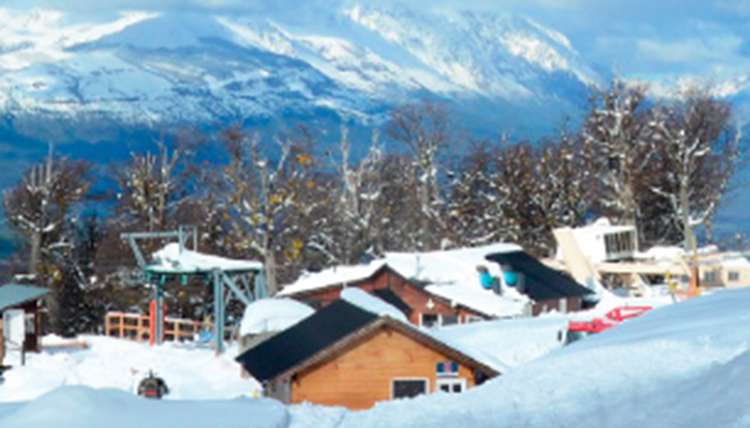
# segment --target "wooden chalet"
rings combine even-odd
[[[410,325],[386,316],[379,316],[342,300],[337,300],[300,322],[239,355],[237,360],[247,372],[262,383],[265,396],[276,398],[285,403],[313,402],[317,404],[342,406],[352,409],[367,409],[380,401],[414,396],[419,394],[436,392],[459,393],[499,374],[497,370],[453,348]]]
[[[25,334],[25,338],[22,345],[25,352],[38,352],[40,349],[40,339],[41,335],[39,309],[42,298],[48,293],[47,289],[38,287],[12,284],[0,286],[0,366],[5,356],[6,342],[3,335],[5,327],[2,315],[8,310],[17,309],[23,310],[24,314]]]
[[[564,313],[577,311],[582,309],[584,298],[594,292],[581,285],[569,276],[547,266],[535,258],[522,251],[511,252],[486,255],[487,260],[506,266],[523,276],[524,288],[524,294],[530,298],[532,302],[531,312],[533,316],[553,310]]]
[[[407,279],[386,263],[373,271],[367,272],[361,276],[345,282],[337,282],[306,290],[290,292],[284,289],[279,295],[293,298],[317,308],[323,307],[339,299],[341,291],[344,287],[357,287],[383,300],[402,311],[413,325],[427,327],[460,323],[493,318],[493,316],[471,307],[445,298],[429,292],[420,281]]]

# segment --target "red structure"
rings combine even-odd
[[[604,318],[595,318],[590,321],[569,321],[568,333],[599,333],[621,323],[625,320],[635,318],[652,309],[652,306],[626,306],[613,309],[606,313]]]

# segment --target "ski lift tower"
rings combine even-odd
[[[267,292],[263,264],[256,261],[231,259],[213,255],[204,254],[197,251],[197,230],[195,226],[180,226],[177,231],[123,233],[120,238],[128,241],[147,284],[151,285],[154,291],[155,313],[154,343],[161,344],[163,339],[163,324],[164,320],[163,307],[164,289],[167,282],[179,279],[182,285],[187,285],[190,276],[203,279],[207,285],[213,288],[214,302],[214,332],[215,350],[217,354],[223,352],[224,343],[225,309],[230,300],[234,297],[247,306],[253,301],[267,296]],[[177,241],[168,244],[153,254],[151,260],[147,261],[140,249],[138,241],[155,239],[176,239]],[[191,243],[192,249],[186,247]]]

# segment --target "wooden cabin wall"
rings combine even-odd
[[[310,368],[297,374],[291,385],[291,403],[311,402],[319,404],[344,406],[350,409],[366,409],[372,407],[376,402],[391,399],[392,380],[397,379],[410,379],[423,378],[428,380],[428,392],[434,392],[436,388],[436,364],[452,360],[451,359],[397,331],[385,327],[373,336],[338,356],[318,366]],[[465,379],[467,388],[473,387],[475,382],[473,369],[459,363],[458,377]]]

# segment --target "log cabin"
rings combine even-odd
[[[342,300],[337,300],[307,318],[238,356],[237,360],[247,372],[262,383],[265,396],[275,398],[285,403],[309,402],[323,405],[342,406],[352,409],[367,409],[380,401],[403,398],[432,392],[459,393],[500,374],[498,370],[463,353],[410,325],[387,316],[379,316]]]

